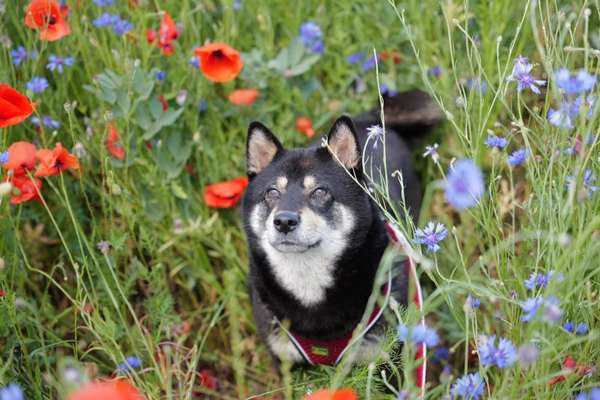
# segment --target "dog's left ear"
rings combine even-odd
[[[328,134],[327,139],[328,148],[334,157],[338,159],[345,168],[350,169],[357,169],[360,165],[360,148],[354,125],[350,117],[344,115],[338,118],[333,125]]]
[[[283,147],[279,141],[271,131],[260,122],[255,121],[250,124],[248,129],[246,162],[247,166],[247,175],[251,178],[259,173],[272,162],[275,157],[284,151]]]

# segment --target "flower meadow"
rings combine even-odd
[[[600,10],[594,1],[462,1],[305,1],[292,5],[286,1],[0,0],[0,400],[43,399],[330,399],[600,399],[600,150],[599,107]],[[424,290],[424,312],[395,304],[386,346],[392,357],[381,356],[370,365],[291,369],[284,363],[278,373],[264,345],[257,340],[246,286],[247,256],[237,206],[248,183],[245,173],[245,130],[252,119],[264,122],[289,146],[301,146],[326,131],[334,118],[343,113],[357,114],[379,105],[379,97],[415,88],[430,92],[445,116],[445,123],[415,145],[414,159],[424,183],[425,195],[419,221],[393,220],[407,238]],[[427,387],[423,394],[415,384],[416,348],[427,344]],[[370,127],[367,139],[385,147],[385,126]]]

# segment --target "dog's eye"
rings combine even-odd
[[[279,199],[281,195],[279,191],[278,190],[274,188],[271,188],[267,190],[265,194],[265,200],[270,201],[275,201]]]
[[[311,194],[311,198],[316,201],[320,202],[324,202],[328,200],[330,196],[330,194],[327,189],[323,188],[316,188]]]

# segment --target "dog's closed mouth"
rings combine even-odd
[[[287,240],[283,240],[275,243],[271,243],[272,247],[281,252],[287,252],[302,253],[319,246],[321,242],[321,239],[315,242],[307,245],[302,243]]]

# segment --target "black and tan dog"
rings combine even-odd
[[[285,149],[272,132],[256,121],[249,125],[247,145],[247,171],[250,182],[243,200],[243,220],[248,242],[250,265],[249,286],[258,333],[276,359],[286,359],[294,363],[332,364],[338,361],[345,351],[352,333],[364,314],[381,258],[389,240],[377,206],[352,177],[362,181],[364,177],[362,156],[368,154],[374,171],[383,166],[383,146],[375,136],[368,140],[368,128],[380,124],[378,110],[351,119],[343,115],[336,121],[324,139],[302,149]],[[410,91],[384,99],[384,110],[387,128],[385,153],[387,172],[402,171],[405,189],[403,198],[401,186],[396,178],[389,178],[389,193],[392,201],[399,202],[404,198],[413,218],[419,213],[422,191],[412,164],[412,155],[404,138],[418,137],[441,120],[440,111],[428,95],[419,91]],[[357,359],[367,361],[378,347],[383,330],[373,325],[382,313],[374,312],[356,355]],[[399,274],[391,285],[391,293],[399,303],[406,303],[405,275]]]

